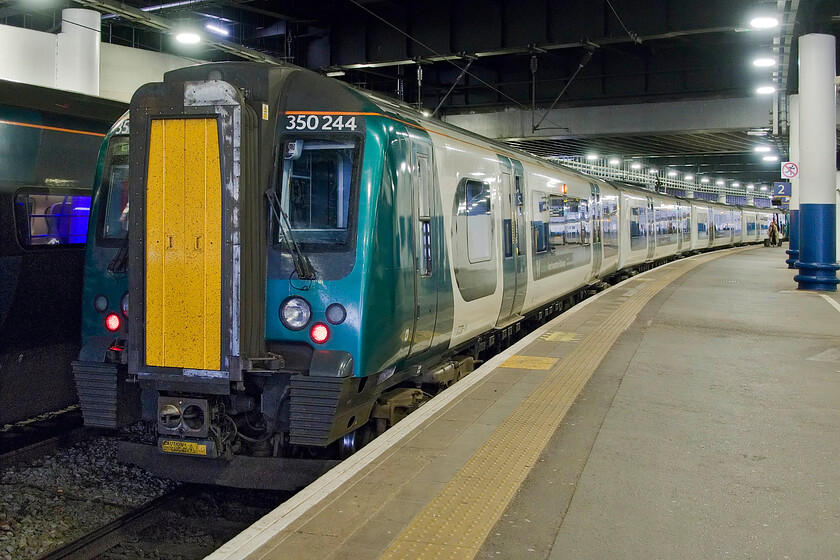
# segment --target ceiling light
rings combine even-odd
[[[746,132],[747,135],[752,136],[766,136],[770,133],[768,129],[756,128],[758,129],[751,129]]]
[[[756,89],[756,93],[761,94],[771,94],[775,92],[776,88],[773,86],[761,86]]]
[[[751,184],[748,184],[746,188],[752,190],[750,189],[754,189],[755,185],[753,183],[749,183]]]
[[[762,16],[753,18],[750,22],[751,27],[755,29],[768,29],[773,28],[779,25],[779,22],[777,18],[772,16]]]
[[[198,44],[201,40],[200,36],[196,33],[191,31],[181,31],[176,34],[176,40],[181,43],[188,44]]]
[[[690,174],[689,174],[684,177],[684,180],[688,181],[692,181],[694,178],[694,176]]]
[[[632,169],[636,170],[641,169],[641,164],[637,163],[633,163],[632,165],[631,163],[631,169]]]
[[[652,168],[649,171],[650,174],[658,174],[658,169]]]
[[[767,146],[758,146],[754,148],[755,151],[761,153],[770,152],[771,148]]]
[[[706,177],[702,177],[704,178],[701,178],[701,183],[709,183],[710,181],[710,179]]]
[[[228,30],[213,24],[208,23],[205,26],[206,29],[220,35],[224,36],[228,36],[229,34]]]
[[[732,183],[732,187],[739,187],[741,186],[740,182],[736,182],[738,181]]]
[[[618,165],[620,164],[620,160],[616,158],[613,158],[609,160],[609,164],[612,165]]]
[[[590,161],[593,161],[598,159],[598,155],[596,154],[590,154],[586,156],[586,159]]]
[[[725,185],[725,181],[721,179],[719,179],[716,181],[716,185],[721,186]]]
[[[775,66],[776,62],[773,58],[758,58],[753,61],[753,65],[757,67],[770,67]]]
[[[675,177],[677,176],[677,172],[672,170],[671,171],[667,171],[669,172],[667,173],[669,177]]]
[[[778,161],[778,156],[774,155],[768,155],[761,158],[765,161],[771,162],[776,161]]]
[[[769,188],[765,185],[761,186],[760,190],[763,191],[767,191],[768,189]]]

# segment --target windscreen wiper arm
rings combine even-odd
[[[272,188],[266,191],[266,195],[268,199],[272,212],[276,218],[277,223],[283,237],[283,241],[288,249],[291,256],[295,270],[299,278],[307,280],[313,280],[317,277],[311,263],[294,238],[292,234],[292,229],[288,216],[284,211],[276,194],[276,190]]]

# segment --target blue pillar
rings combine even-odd
[[[799,239],[800,235],[799,228],[799,175],[791,179],[791,192],[789,208],[789,221],[788,228],[789,246],[787,251],[788,257],[786,261],[789,269],[795,269],[795,263],[799,258]],[[799,121],[800,117],[799,104],[799,95],[790,95],[789,99],[789,117],[790,121],[789,138],[790,161],[800,164],[799,140]]]
[[[800,151],[799,259],[794,265],[801,272],[794,277],[799,289],[823,291],[835,291],[838,281],[837,274],[835,229],[836,225],[836,196],[835,191],[836,163],[835,74],[835,39],[833,35],[809,34],[799,38],[800,68],[799,76],[800,114],[799,147]]]

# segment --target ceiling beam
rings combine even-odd
[[[131,21],[162,32],[174,32],[179,25],[167,19],[141,10],[114,0],[73,0],[86,7],[92,8],[104,13],[117,15]],[[222,39],[210,38],[204,38],[203,42],[210,47],[251,61],[264,62],[277,65],[284,64],[282,60],[266,54]]]

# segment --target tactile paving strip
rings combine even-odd
[[[497,429],[494,433],[430,503],[420,512],[382,555],[380,559],[472,559],[507,506],[573,402],[622,332],[630,326],[646,303],[675,279],[694,268],[731,252],[704,255],[675,264],[661,271],[664,275],[658,279],[644,278],[645,282],[638,285],[638,294],[623,303],[556,365],[544,380]],[[511,365],[503,367],[528,367]]]

